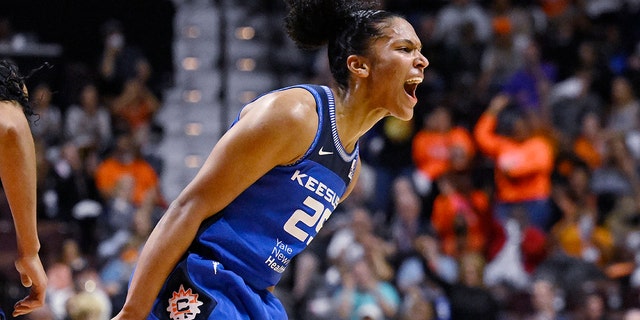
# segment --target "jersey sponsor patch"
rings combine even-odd
[[[203,291],[196,285],[191,280],[186,271],[186,263],[183,259],[168,278],[165,286],[160,293],[152,310],[152,312],[158,319],[184,320],[207,319],[218,303],[213,297]]]
[[[198,300],[199,294],[193,293],[191,288],[186,289],[181,284],[179,290],[173,292],[172,297],[168,299],[168,306],[166,310],[169,314],[169,318],[173,320],[193,320],[201,312],[199,308],[204,302]]]

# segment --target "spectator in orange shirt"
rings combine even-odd
[[[609,135],[603,129],[600,116],[596,112],[590,111],[581,116],[581,125],[579,135],[574,139],[572,148],[574,153],[582,160],[587,163],[590,169],[594,170],[602,165],[603,157],[606,152],[606,141]]]
[[[534,134],[531,125],[525,115],[517,109],[512,109],[515,115],[509,124],[506,135],[498,134],[496,130],[499,115],[510,103],[510,98],[506,95],[500,94],[492,99],[488,108],[479,119],[474,130],[474,136],[481,151],[495,162],[494,177],[496,186],[496,214],[499,220],[505,221],[514,207],[524,207],[527,212],[529,223],[545,231],[549,230],[552,213],[549,200],[551,192],[551,177],[554,160],[554,151],[547,138]]]
[[[147,143],[155,115],[160,107],[160,102],[143,80],[136,78],[132,78],[126,82],[122,93],[113,100],[112,111],[115,119],[124,120],[119,122],[124,127],[119,129],[133,132],[137,140],[141,143]]]
[[[568,190],[560,188],[554,194],[554,198],[560,209],[563,215],[562,219],[552,226],[551,233],[554,247],[570,256],[582,259],[588,262],[596,264],[603,267],[609,262],[613,255],[614,243],[613,234],[605,227],[598,224],[597,213],[595,206],[589,206],[581,203],[572,198]]]
[[[555,19],[566,16],[566,14],[571,10],[572,4],[570,0],[539,0],[540,5],[542,9],[546,16],[550,19]]]
[[[457,257],[466,252],[472,252],[480,254],[484,254],[489,239],[488,234],[492,217],[489,214],[489,199],[486,193],[479,190],[472,190],[470,183],[470,177],[464,174],[446,174],[438,180],[440,194],[436,197],[431,218],[432,224],[438,235],[444,253],[453,257]]]
[[[117,137],[115,145],[111,155],[101,162],[98,166],[95,173],[96,184],[104,199],[108,201],[113,198],[115,192],[119,184],[122,179],[133,179],[133,190],[131,194],[131,200],[135,206],[140,206],[147,197],[159,195],[159,179],[157,174],[153,168],[145,159],[140,156],[137,144],[131,134],[125,133]]]
[[[412,142],[412,153],[414,162],[418,170],[419,176],[423,183],[417,183],[419,194],[424,195],[430,191],[432,183],[449,171],[452,167],[452,159],[455,154],[457,159],[462,160],[456,163],[456,169],[463,170],[468,167],[475,154],[475,147],[473,139],[467,129],[453,124],[450,110],[443,106],[439,106],[435,108],[426,116],[423,129],[416,134]]]

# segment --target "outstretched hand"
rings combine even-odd
[[[14,317],[27,314],[44,305],[46,292],[47,281],[47,277],[38,254],[31,256],[20,257],[15,261],[15,266],[20,275],[22,285],[26,287],[30,287],[30,291],[28,296],[22,299],[15,304],[13,314]]]
[[[488,107],[487,112],[492,113],[496,115],[502,111],[509,104],[510,100],[511,100],[509,95],[502,93],[501,93],[492,98],[490,102]]]

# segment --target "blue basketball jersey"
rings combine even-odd
[[[336,125],[334,98],[330,89],[324,86],[310,85],[300,85],[295,87],[307,89],[315,98],[319,120],[318,128],[314,141],[303,157],[293,164],[275,167],[253,184],[224,209],[204,223],[189,251],[204,257],[210,257],[242,277],[251,287],[260,290],[277,284],[292,258],[302,251],[313,239],[337,206],[352,178],[356,167],[358,147],[350,154],[345,150],[338,137]]]

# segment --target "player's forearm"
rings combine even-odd
[[[36,201],[36,172],[35,149],[29,132],[22,131],[2,141],[5,143],[3,152],[0,156],[0,176],[2,177],[5,194],[12,213],[15,229],[18,253],[23,256],[38,254],[40,247],[37,230]]]
[[[5,190],[12,214],[15,228],[18,254],[22,256],[37,255],[40,248],[40,244],[37,229],[37,224],[35,186],[35,182],[30,183],[29,179],[25,179],[22,184],[16,183],[7,184]]]
[[[17,248],[19,256],[28,256],[37,255],[40,249],[40,244],[37,231],[36,222],[36,215],[34,209],[33,213],[19,214],[14,214],[15,217],[21,216],[18,219],[14,218],[14,222],[16,233]]]
[[[127,315],[126,319],[145,319],[152,307],[154,301],[169,274],[187,249],[197,232],[199,224],[185,214],[180,212],[178,208],[172,207],[165,215],[154,229],[141,252],[131,283],[127,297],[122,313]]]

